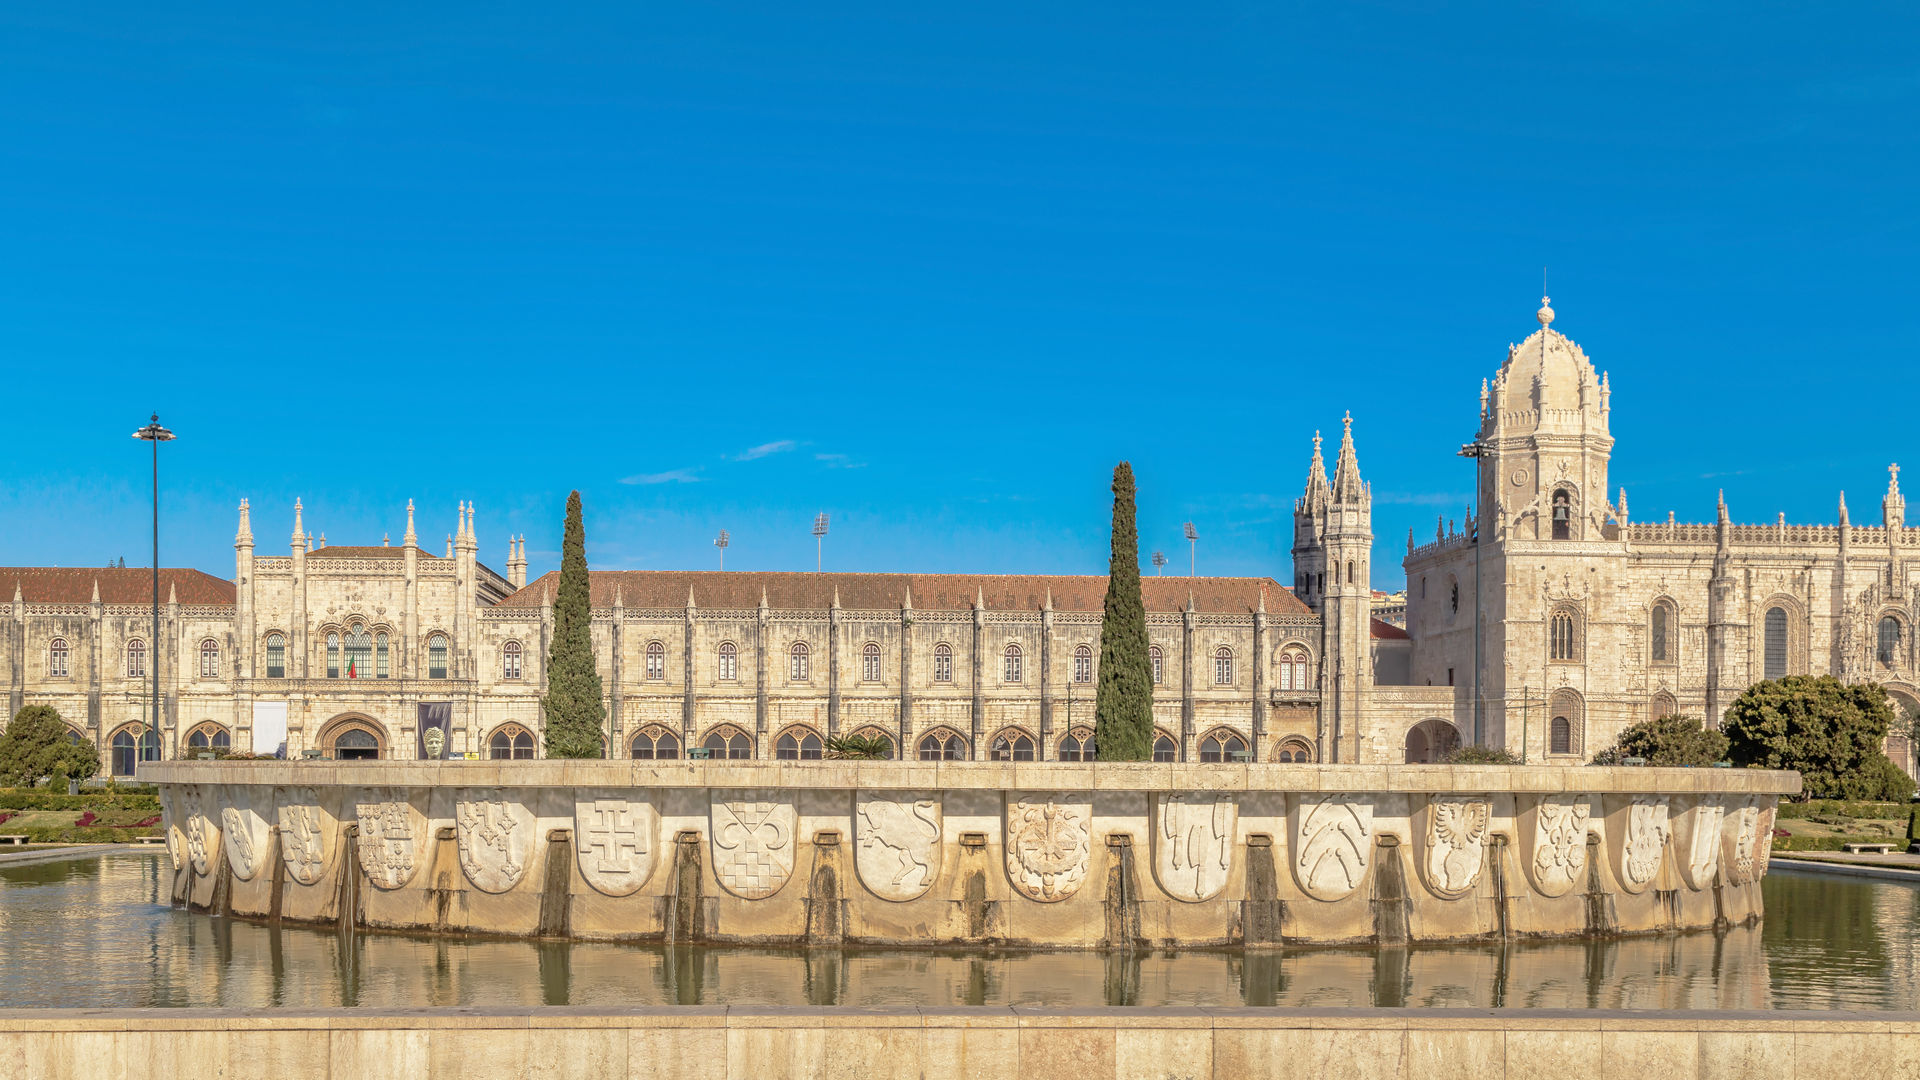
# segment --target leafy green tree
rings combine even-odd
[[[1114,470],[1110,568],[1101,633],[1101,656],[1095,706],[1096,743],[1101,761],[1151,761],[1154,737],[1152,710],[1152,677],[1143,597],[1139,569],[1139,548],[1135,515],[1136,486],[1130,464],[1122,461]]]
[[[1622,759],[1631,757],[1644,758],[1649,766],[1709,766],[1727,758],[1729,739],[1722,732],[1706,728],[1700,719],[1677,713],[1634,724],[1621,733],[1614,747],[1595,758],[1596,763],[1616,764]]]
[[[1793,676],[1753,684],[1728,709],[1721,729],[1729,741],[1728,757],[1735,765],[1796,770],[1803,776],[1805,798],[1880,799],[1892,781],[1888,768],[1898,772],[1880,748],[1894,717],[1883,689],[1874,683],[1846,684],[1831,676]]]
[[[554,606],[554,632],[548,659],[548,693],[542,698],[548,758],[598,758],[603,756],[602,734],[605,718],[602,686],[590,636],[590,596],[580,493],[571,492],[567,504],[561,568]]]
[[[850,734],[830,737],[825,742],[825,757],[833,759],[864,760],[878,760],[891,758],[893,754],[893,743],[883,736]]]
[[[63,790],[65,778],[86,779],[98,773],[100,768],[99,752],[92,744],[77,737],[54,707],[43,705],[28,705],[18,713],[0,736],[0,787],[29,787],[39,782],[42,777],[60,777]]]

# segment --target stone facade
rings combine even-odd
[[[1421,546],[1408,539],[1404,601],[1371,590],[1372,508],[1348,416],[1330,478],[1316,433],[1306,486],[1295,507],[1292,588],[1266,578],[1146,578],[1143,583],[1156,665],[1155,707],[1162,759],[1349,763],[1434,761],[1463,741],[1507,746],[1532,762],[1582,764],[1632,722],[1672,710],[1716,719],[1748,684],[1773,674],[1823,673],[1883,683],[1908,717],[1920,714],[1913,627],[1920,610],[1920,529],[1908,529],[1894,467],[1877,526],[1831,525],[1733,525],[1723,504],[1713,525],[1630,521],[1625,493],[1609,500],[1610,385],[1541,307],[1540,326],[1481,388],[1477,516]],[[463,503],[441,556],[419,545],[411,503],[398,546],[329,547],[308,530],[296,502],[287,554],[256,554],[249,507],[242,503],[231,582],[194,571],[163,570],[161,649],[152,650],[147,571],[0,567],[0,597],[13,585],[0,651],[11,713],[28,703],[51,703],[124,774],[137,756],[174,757],[217,745],[256,750],[255,720],[284,716],[287,752],[410,758],[429,752],[537,757],[555,574],[528,583],[523,542],[511,541],[504,576],[481,564],[473,508]],[[710,753],[759,759],[815,756],[829,735],[885,735],[901,757],[1074,761],[1090,733],[1104,577],[593,571],[592,633],[607,697],[609,756]],[[158,737],[141,734],[156,669],[163,699]],[[1906,738],[1891,738],[1889,753],[1912,770]]]

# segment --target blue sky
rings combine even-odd
[[[555,566],[565,493],[581,489],[597,567],[711,567],[715,531],[730,530],[729,568],[810,569],[813,513],[831,512],[829,569],[1104,572],[1110,468],[1130,458],[1140,475],[1142,543],[1186,564],[1181,522],[1197,524],[1202,572],[1289,576],[1290,514],[1316,427],[1334,437],[1349,408],[1375,501],[1380,585],[1396,574],[1406,535],[1464,507],[1471,478],[1453,452],[1474,427],[1479,382],[1532,327],[1545,267],[1562,328],[1613,378],[1614,484],[1628,488],[1635,516],[1708,520],[1722,486],[1738,520],[1831,520],[1842,487],[1858,519],[1877,518],[1887,462],[1914,456],[1916,168],[1920,163],[1920,18],[1909,5],[1588,2],[1434,11],[1427,5],[512,5],[12,5],[0,11],[0,309],[10,397],[0,440],[0,564],[147,563],[147,457],[127,434],[155,409],[183,438],[165,449],[165,561],[230,575],[235,503],[250,496],[262,553],[284,549],[296,495],[332,544],[398,540],[408,497],[437,548],[463,498],[477,502],[483,560],[503,568],[508,532],[528,534],[534,574]]]

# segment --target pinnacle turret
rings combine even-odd
[[[1347,503],[1357,503],[1366,498],[1366,492],[1360,474],[1352,436],[1352,417],[1350,411],[1343,417],[1343,435],[1333,481],[1333,497],[1336,502]]]
[[[1904,524],[1905,502],[1898,485],[1899,464],[1889,464],[1889,483],[1887,492],[1883,500],[1884,523],[1890,530],[1902,528]]]
[[[243,498],[239,505],[239,521],[235,541],[236,546],[250,547],[255,543],[250,524],[250,507],[249,500]]]
[[[1316,430],[1313,437],[1313,449],[1308,476],[1299,508],[1307,512],[1316,513],[1323,510],[1330,497],[1331,489],[1322,452],[1322,435]]]

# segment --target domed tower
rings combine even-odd
[[[1607,467],[1613,442],[1609,430],[1610,386],[1575,342],[1551,328],[1555,315],[1546,296],[1537,314],[1540,329],[1510,351],[1491,384],[1482,386],[1477,517],[1492,522],[1502,539],[1583,541],[1601,538],[1609,512]]]

